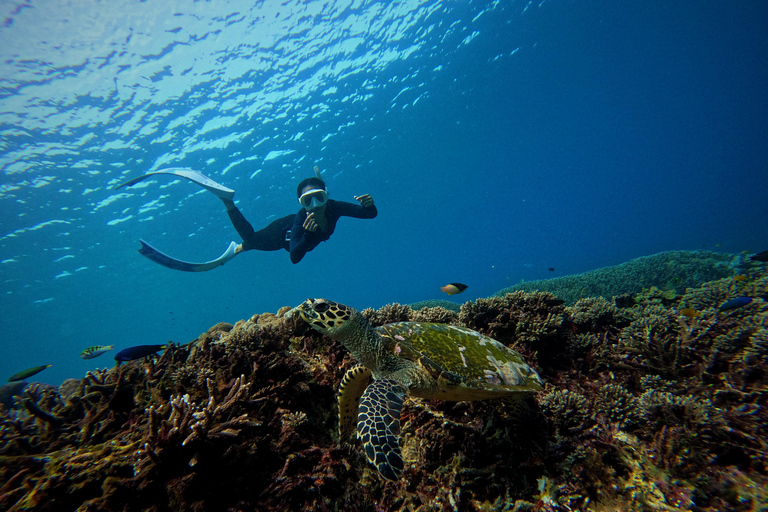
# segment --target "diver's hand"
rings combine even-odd
[[[374,202],[372,198],[369,194],[363,194],[365,195],[358,196],[354,196],[355,199],[359,201],[362,206],[366,208],[372,207],[374,204]]]
[[[308,214],[303,224],[303,228],[307,231],[312,232],[317,231],[318,225],[314,219],[314,212]]]

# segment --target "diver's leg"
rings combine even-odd
[[[273,251],[277,250],[284,249],[286,245],[285,237],[286,227],[289,229],[293,221],[294,215],[290,215],[276,220],[263,229],[255,232],[252,226],[245,218],[238,208],[235,207],[227,210],[229,216],[233,225],[244,242],[237,249],[237,253],[247,250]]]
[[[254,238],[255,232],[252,226],[245,218],[238,208],[230,201],[231,205],[231,209],[225,200],[223,200],[227,209],[227,213],[233,225],[244,242],[237,247],[236,252],[238,253],[244,250],[254,249],[252,239]]]
[[[272,221],[268,226],[261,230],[256,232],[255,236],[258,240],[260,250],[271,251],[279,250],[283,249],[288,250],[289,246],[289,242],[286,238],[286,233],[290,231],[295,217],[295,213]]]

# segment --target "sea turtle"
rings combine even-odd
[[[324,299],[308,299],[296,308],[301,317],[318,331],[342,343],[356,358],[358,365],[346,371],[339,389],[339,429],[342,442],[353,433],[357,415],[357,429],[367,456],[385,479],[397,480],[404,467],[399,448],[400,413],[406,393],[420,398],[463,401],[506,397],[521,398],[544,387],[537,373],[526,364],[521,355],[497,341],[470,329],[450,325],[424,322],[397,322],[375,328],[354,308]]]

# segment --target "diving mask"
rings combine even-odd
[[[312,189],[301,195],[298,199],[301,206],[308,210],[316,209],[326,204],[328,197],[327,192],[322,189]]]

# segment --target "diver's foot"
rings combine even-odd
[[[222,197],[220,198],[224,204],[227,211],[230,211],[235,209],[236,207],[235,203],[230,199],[228,198]]]

